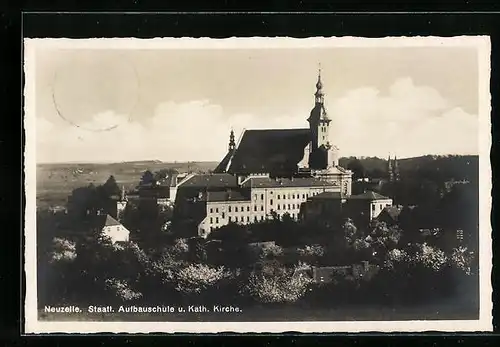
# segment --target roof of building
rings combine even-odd
[[[177,180],[178,174],[171,174],[166,177],[158,182],[158,185],[162,187],[175,187],[177,184]]]
[[[310,141],[310,133],[309,129],[267,129],[265,130],[248,130],[244,131],[240,142],[229,164],[228,172],[235,173],[248,173],[271,172],[278,170],[296,169],[298,163],[304,158],[304,149]]]
[[[326,181],[323,181],[316,178],[310,177],[284,178],[277,178],[277,179],[266,177],[251,177],[246,180],[242,185],[242,187],[251,188],[262,188],[285,187],[327,187],[334,186],[333,184]]]
[[[371,191],[366,191],[366,192],[361,194],[355,195],[350,196],[350,199],[371,200],[386,200],[391,199],[375,192]]]
[[[181,187],[185,187],[206,188],[210,187],[213,188],[229,188],[238,186],[237,178],[229,174],[221,173],[219,174],[202,174],[193,176],[182,184]]]
[[[245,195],[240,192],[236,190],[230,190],[226,191],[210,191],[206,193],[205,201],[210,202],[214,202],[235,201],[249,201],[251,197]]]
[[[319,194],[311,197],[309,198],[316,200],[316,199],[320,200],[327,199],[339,199],[343,198],[342,194],[339,192],[323,192]]]
[[[97,215],[95,219],[95,225],[100,228],[105,228],[103,227],[110,226],[120,225],[122,224],[108,214],[100,214],[102,215]]]
[[[214,173],[223,173],[225,172],[230,161],[234,152],[235,151],[230,150],[225,156],[215,169],[214,168]]]
[[[402,207],[394,206],[387,206],[389,207],[385,207],[379,215],[378,218],[380,218],[384,215],[385,215],[389,216],[392,220],[397,221],[402,210]]]

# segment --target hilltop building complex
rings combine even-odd
[[[309,124],[308,128],[286,129],[244,130],[237,143],[233,130],[230,134],[228,151],[212,174],[202,175],[191,175],[177,185],[174,216],[176,220],[196,227],[200,236],[206,236],[212,231],[231,222],[245,224],[261,221],[274,215],[280,217],[287,213],[294,219],[298,219],[301,211],[301,206],[310,198],[324,192],[336,193],[343,198],[351,196],[352,172],[340,166],[338,162],[338,148],[330,141],[330,126],[331,120],[325,108],[323,86],[319,73],[314,96],[314,105],[307,120]]]

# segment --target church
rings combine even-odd
[[[330,143],[330,126],[331,120],[325,108],[323,85],[320,71],[316,85],[316,91],[314,95],[315,104],[307,120],[309,128],[286,129],[245,130],[236,145],[234,134],[231,130],[228,153],[213,172],[218,173],[227,173],[240,176],[265,175],[272,177],[291,177],[295,176],[308,177],[314,177],[341,185],[342,194],[350,195],[350,182],[352,174],[340,166],[338,162],[338,148]]]
[[[192,175],[179,184],[175,203],[174,216],[185,223],[193,223],[197,228],[199,236],[206,236],[212,231],[231,222],[245,224],[262,221],[273,216],[281,217],[286,213],[294,219],[299,219],[302,205],[311,197],[324,192],[335,192],[346,198],[351,196],[352,172],[338,165],[338,148],[332,144],[330,137],[330,127],[331,119],[325,107],[323,86],[320,69],[318,76],[314,98],[314,105],[307,119],[308,127],[293,129],[244,130],[236,143],[234,131],[230,132],[228,151],[213,173],[204,175]]]

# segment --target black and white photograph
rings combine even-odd
[[[491,199],[490,42],[487,36],[399,37],[374,39],[350,37],[296,39],[292,38],[25,39],[25,213],[26,331],[33,333],[60,332],[354,332],[491,331]]]

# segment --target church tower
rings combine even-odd
[[[390,155],[389,154],[387,166],[388,178],[390,182],[393,182],[394,180],[394,173],[393,166]]]
[[[321,79],[321,69],[319,69],[318,80],[316,84],[315,101],[315,105],[310,114],[310,117],[308,118],[309,126],[311,134],[311,151],[314,151],[319,148],[323,147],[327,148],[330,146],[329,137],[329,127],[331,120],[328,116],[324,104],[324,98],[323,85]]]
[[[328,116],[324,104],[324,98],[323,85],[321,79],[321,69],[319,69],[318,78],[316,85],[315,100],[315,104],[308,119],[310,132],[310,143],[309,147],[310,151],[309,164],[310,169],[322,170],[333,165],[334,157],[336,151],[330,143],[329,136],[330,128],[329,128],[331,120]]]
[[[400,173],[398,161],[396,156],[394,157],[393,172],[393,176],[395,181],[399,181],[400,179]]]
[[[230,152],[234,151],[236,146],[235,143],[234,131],[232,130],[231,129],[230,136],[228,149]]]

